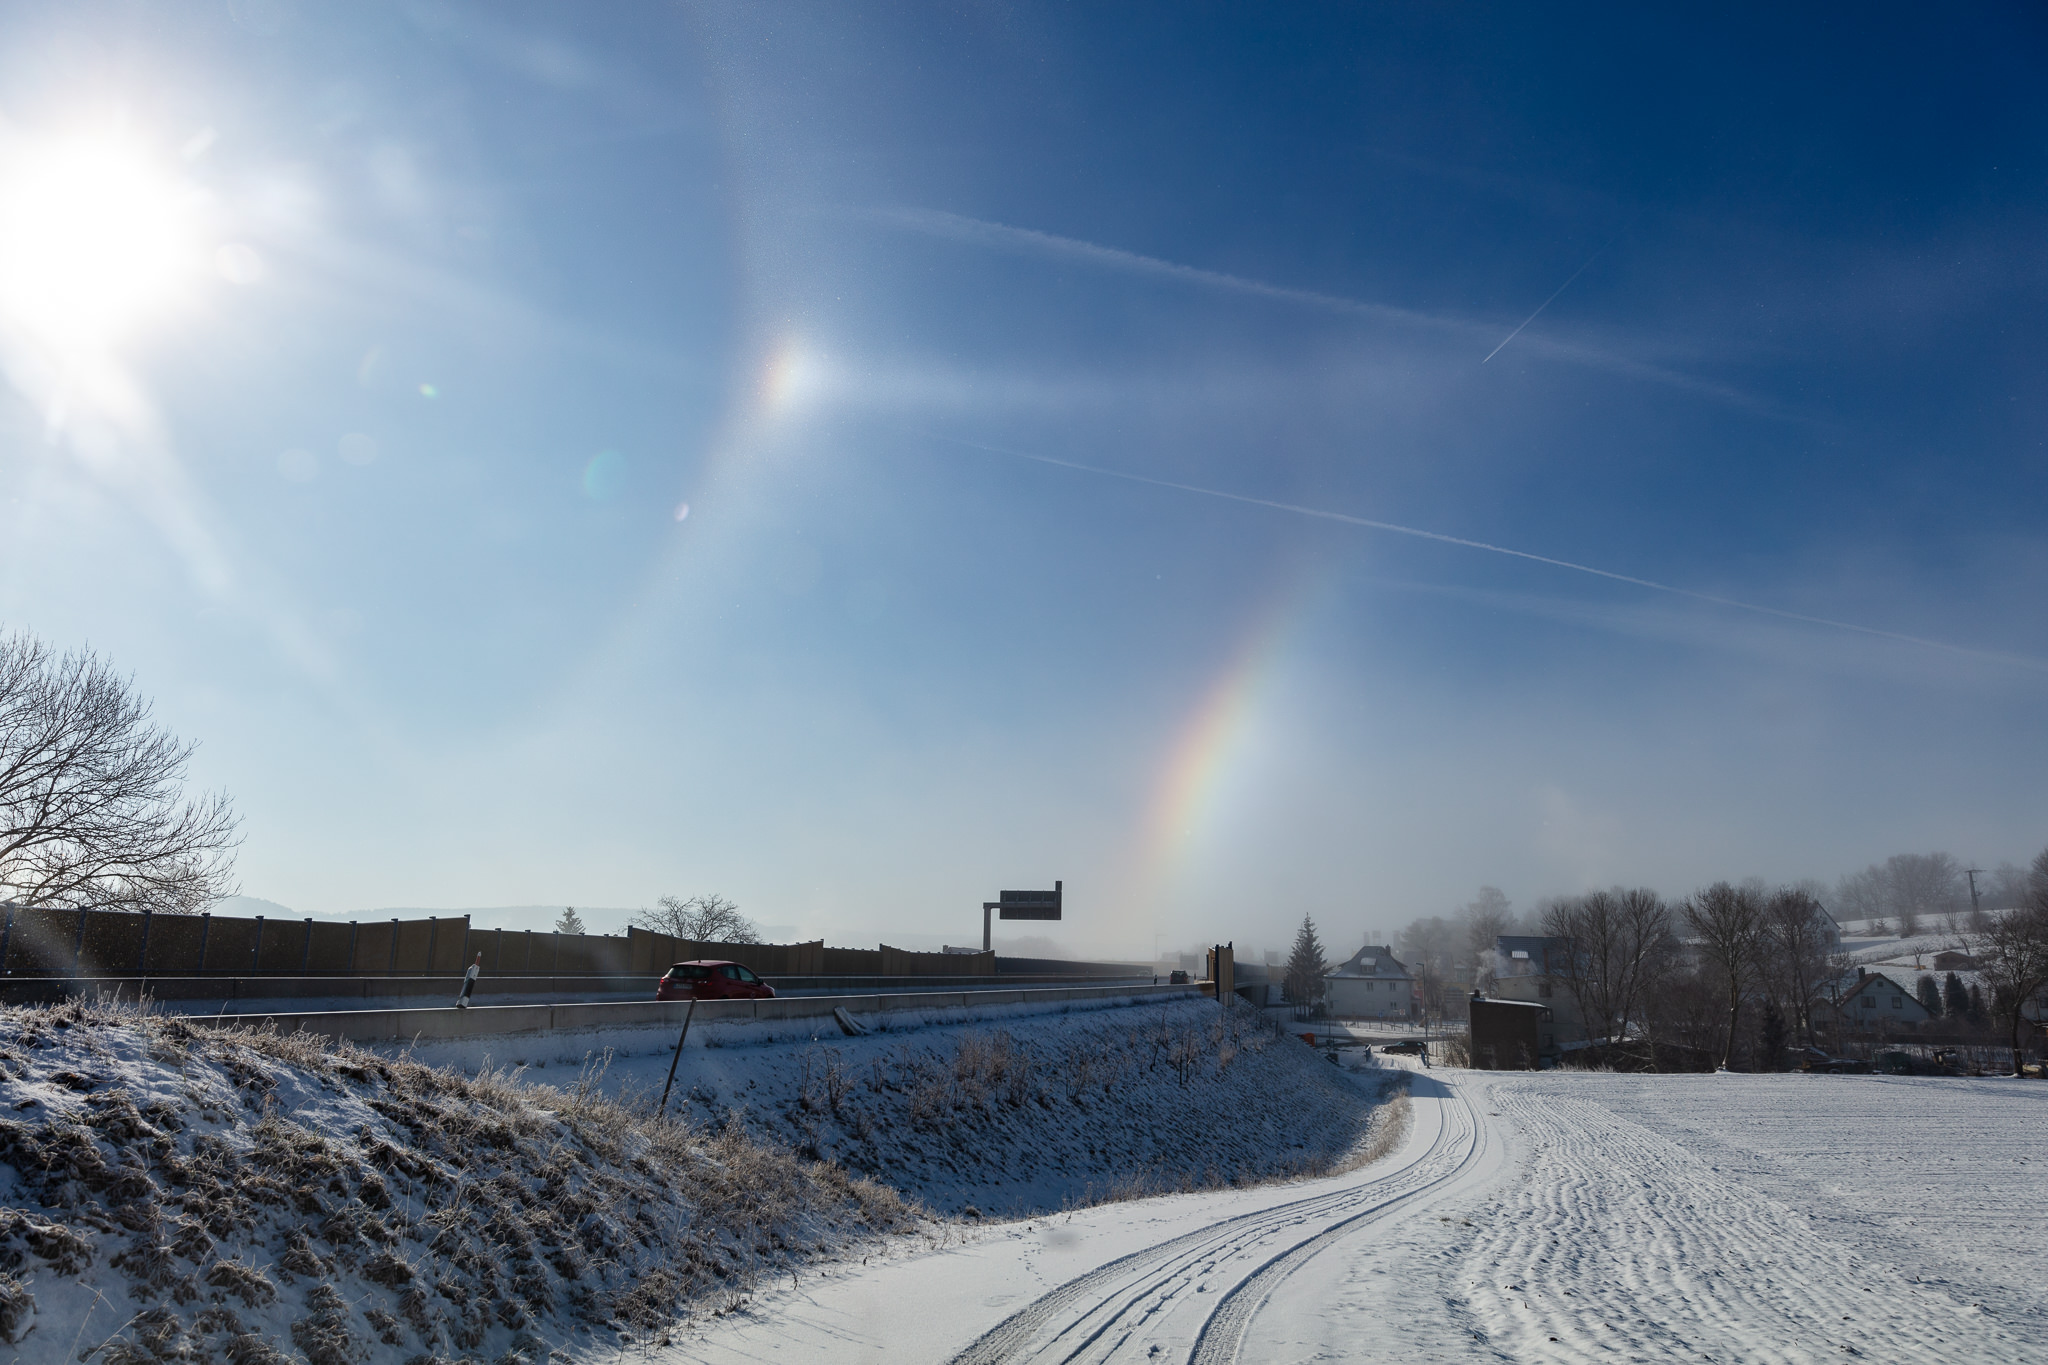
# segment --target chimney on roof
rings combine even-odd
[[[1859,981],[1863,980],[1866,976],[1866,969],[1860,965],[1857,968],[1857,976]]]

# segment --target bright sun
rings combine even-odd
[[[113,343],[172,304],[191,275],[196,257],[195,195],[131,141],[111,134],[51,140],[11,139],[0,145],[0,313],[44,342],[66,350],[99,348]]]

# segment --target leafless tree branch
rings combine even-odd
[[[58,655],[30,635],[0,637],[0,892],[23,906],[58,905],[195,914],[233,890],[231,875],[238,823],[225,794],[184,795],[184,778],[194,748],[151,722],[149,705],[106,662],[88,650]]]

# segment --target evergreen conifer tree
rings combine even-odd
[[[1939,1017],[1942,1013],[1940,988],[1931,974],[1921,974],[1916,984],[1916,994],[1920,1003],[1928,1012],[1931,1017]]]
[[[1327,963],[1311,917],[1305,915],[1293,946],[1283,981],[1283,991],[1287,1000],[1299,1009],[1307,1009],[1322,997],[1325,989],[1324,976],[1327,970]]]
[[[1944,984],[1944,1000],[1945,1012],[1948,1016],[1959,1018],[1967,1014],[1970,1008],[1968,995],[1956,972],[1950,971],[1946,976]]]
[[[583,935],[588,932],[584,922],[578,914],[573,906],[565,907],[561,916],[559,916],[554,927],[554,933]]]
[[[1982,993],[1980,986],[1972,983],[1968,988],[1968,1018],[1973,1024],[1982,1020],[1984,1013],[1984,1005]]]
[[[1783,1052],[1790,1033],[1783,1015],[1774,1003],[1766,1002],[1759,1028],[1756,1071],[1775,1072],[1784,1069]]]

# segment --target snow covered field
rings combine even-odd
[[[1240,1361],[1375,1360],[2000,1361],[2048,1358],[2048,1316],[2041,1307],[2039,1229],[2048,1223],[2048,1086],[2018,1082],[1869,1077],[1524,1075],[1437,1070],[1416,1078],[1408,1139],[1388,1158],[1341,1176],[1255,1190],[1179,1196],[992,1228],[971,1244],[836,1272],[768,1297],[670,1351],[669,1358],[699,1361]]]

